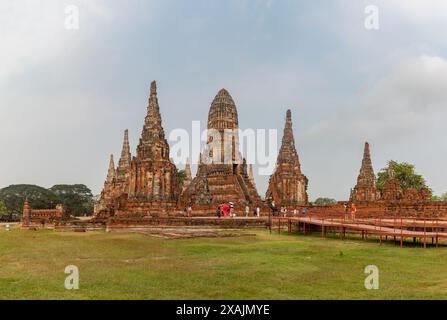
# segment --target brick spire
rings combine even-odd
[[[373,168],[372,163],[370,150],[370,146],[368,142],[366,142],[364,147],[363,158],[361,167],[360,172],[357,179],[357,183],[353,191],[352,198],[351,200],[356,201],[377,201],[380,197],[379,193],[376,188],[376,179]]]
[[[286,120],[284,129],[283,133],[282,144],[278,155],[278,159],[277,164],[278,166],[284,163],[289,163],[293,165],[295,170],[296,170],[296,174],[301,174],[301,167],[297,151],[296,150],[294,137],[292,123],[292,119],[291,110],[289,109],[286,113]]]
[[[188,158],[185,166],[185,174],[187,179],[192,179],[191,171],[190,162],[189,164],[189,160]]]
[[[363,158],[359,176],[358,177],[357,181],[357,185],[367,186],[371,187],[375,187],[375,176],[372,164],[371,156],[370,151],[370,147],[368,142],[366,142],[364,148]]]
[[[183,182],[183,190],[186,190],[188,188],[192,181],[191,169],[189,161],[189,159],[188,158],[185,167],[185,178]]]
[[[296,150],[292,124],[292,119],[291,110],[287,110],[286,115],[286,120],[283,133],[282,144],[278,155],[275,172],[270,177],[268,189],[266,193],[266,199],[273,201],[278,205],[287,206],[306,205],[308,201],[307,189],[307,179],[302,173],[298,154]]]
[[[160,110],[157,93],[157,88],[156,81],[153,81],[151,84],[147,110],[147,114],[145,120],[145,125],[143,130],[143,134],[146,133],[156,133],[159,138],[164,138],[164,131],[162,125]],[[150,137],[143,135],[143,139],[146,138],[150,138]]]
[[[124,133],[124,137],[121,155],[118,166],[117,173],[118,178],[124,178],[124,176],[128,171],[130,167],[131,163],[131,155],[129,142],[128,133],[128,129],[126,129]]]
[[[29,219],[31,215],[31,211],[30,206],[28,200],[28,199],[26,196],[23,208],[23,213],[22,218],[25,219]]]
[[[164,160],[169,160],[169,146],[166,140],[161,118],[157,94],[157,86],[155,81],[152,81],[150,89],[150,93],[145,121],[141,136],[140,142],[137,148],[137,157],[140,160],[154,160],[158,152]]]
[[[108,173],[106,180],[106,183],[109,184],[113,182],[113,181],[116,177],[116,172],[115,167],[113,154],[111,154],[110,157]]]

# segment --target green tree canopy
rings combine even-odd
[[[68,185],[56,185],[48,189],[53,192],[59,199],[59,203],[63,205],[66,213],[74,216],[89,215],[93,214],[93,196],[91,190],[86,186],[82,184]]]
[[[10,213],[21,214],[23,210],[23,205],[26,198],[27,198],[32,208],[37,209],[43,209],[54,208],[58,203],[58,199],[56,195],[49,190],[39,186],[24,184],[19,185],[12,185],[8,187],[4,188],[0,190],[0,200],[3,201],[7,208]]]
[[[9,212],[4,202],[2,201],[0,201],[0,216],[5,216],[9,214]]]
[[[433,197],[432,195],[432,200],[435,201],[442,201],[447,202],[447,192],[439,196],[434,195]]]
[[[328,198],[319,197],[321,198],[317,198],[314,202],[314,205],[319,206],[327,206],[336,204],[338,202],[334,199]]]
[[[62,204],[68,214],[77,215],[91,214],[93,211],[93,197],[91,191],[84,185],[57,185],[49,189],[34,185],[23,184],[19,185],[12,185],[3,189],[0,189],[0,200],[5,204],[7,209],[10,214],[21,214],[23,210],[23,205],[26,198],[27,198],[32,209],[54,209],[58,204]]]
[[[408,189],[413,188],[419,190],[425,188],[429,190],[430,194],[432,194],[432,190],[428,187],[426,181],[422,175],[418,174],[415,170],[415,165],[404,162],[400,163],[391,159],[388,163],[388,167],[380,170],[378,174],[377,187],[382,192],[386,182],[390,179],[389,174],[389,168],[391,168],[394,174],[394,178],[398,181],[402,189]]]

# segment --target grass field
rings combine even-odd
[[[11,231],[0,230],[0,299],[7,299],[417,299],[447,299],[447,248],[401,248],[388,244],[380,247],[376,242],[364,242],[357,240],[322,239],[317,236],[287,235],[270,234],[263,230],[255,231],[256,235],[230,238],[167,240],[136,234],[108,233],[102,232],[80,233],[47,231],[27,231],[15,229]],[[371,264],[378,265],[380,272],[380,290],[366,290],[364,286],[364,267]],[[80,290],[68,290],[64,288],[65,275],[64,270],[67,265],[77,265],[80,271]]]

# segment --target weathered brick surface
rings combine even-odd
[[[356,205],[357,210],[356,215],[357,218],[398,218],[402,217],[413,218],[447,218],[447,202],[413,201],[377,201],[375,202],[358,202]],[[341,203],[333,206],[316,207],[308,207],[308,213],[327,215],[325,216],[342,216],[345,212],[345,207]]]
[[[135,214],[150,215],[148,214],[167,215],[175,209],[181,191],[179,185],[177,168],[169,158],[169,146],[163,129],[158,100],[156,83],[152,82],[145,121],[136,155],[132,160],[131,157],[127,129],[125,133],[123,146],[118,168],[114,167],[113,158],[111,158],[109,170],[99,204],[95,209],[96,216],[104,218],[118,214],[130,215]]]
[[[369,143],[365,143],[363,158],[361,167],[359,175],[357,179],[357,183],[352,192],[351,196],[351,200],[355,202],[373,202],[380,199],[380,193],[376,187],[376,179],[373,168],[371,159]]]
[[[275,171],[270,178],[268,188],[266,195],[267,200],[275,203],[275,206],[280,207],[284,206],[292,209],[296,206],[305,205],[308,203],[307,186],[307,179],[302,173],[298,154],[296,150],[293,132],[291,114],[291,110],[287,110],[286,119],[281,147],[279,152]]]
[[[237,110],[233,99],[226,89],[222,89],[215,97],[210,107],[208,119],[208,142],[204,152],[201,156],[197,174],[196,176],[182,194],[180,201],[180,207],[192,206],[196,212],[200,207],[207,206],[207,211],[214,211],[216,207],[220,204],[232,201],[238,206],[250,205],[252,208],[261,204],[261,200],[254,184],[254,180],[250,178],[246,161],[242,157],[239,151],[239,138],[237,130],[239,127]],[[225,134],[231,131],[227,130],[233,130],[234,136],[226,141],[230,142],[225,144]]]

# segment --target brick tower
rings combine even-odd
[[[239,140],[238,131],[239,127],[237,110],[233,99],[225,88],[218,92],[213,101],[210,108],[208,118],[208,137],[207,144],[203,153],[200,158],[197,174],[189,186],[184,192],[181,198],[182,205],[197,205],[208,206],[212,208],[222,203],[232,201],[237,206],[241,207],[247,205],[259,205],[261,200],[248,174],[246,161],[242,157],[239,151]]]
[[[176,167],[169,158],[170,149],[164,133],[158,100],[155,80],[151,85],[146,117],[135,157],[131,158],[128,136],[128,130],[125,131],[120,161],[116,170],[111,157],[108,176],[106,180],[100,203],[96,211],[110,212],[108,215],[127,216],[137,215],[142,216],[154,216],[167,215],[174,212],[180,193],[178,174]]]
[[[298,154],[296,150],[292,124],[292,119],[291,110],[287,110],[286,119],[281,147],[278,155],[275,172],[271,175],[268,188],[266,194],[266,200],[270,201],[274,201],[277,207],[282,206],[291,207],[305,205],[308,203],[307,187],[307,178],[301,173],[301,166]]]
[[[361,167],[359,175],[357,179],[357,183],[353,190],[351,197],[351,201],[358,202],[372,202],[380,199],[380,193],[376,187],[376,179],[373,168],[372,164],[370,151],[370,147],[368,142],[365,143],[363,158]]]

